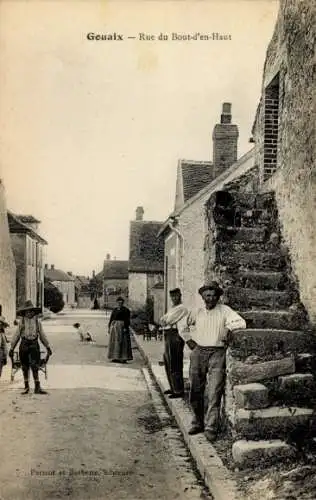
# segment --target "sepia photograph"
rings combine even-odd
[[[316,160],[316,4],[311,0],[0,0],[0,433],[1,437],[0,500],[316,500]]]

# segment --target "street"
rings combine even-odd
[[[48,380],[41,374],[42,387],[48,391],[49,395],[33,395],[33,380],[31,378],[31,394],[24,396],[20,394],[23,384],[20,370],[16,375],[14,383],[0,392],[1,417],[0,421],[1,435],[0,498],[4,500],[29,500],[66,498],[108,500],[195,499],[191,490],[181,487],[180,478],[187,474],[192,484],[198,482],[188,462],[184,446],[180,460],[166,437],[166,426],[172,429],[171,422],[162,426],[151,400],[141,369],[144,364],[137,349],[133,349],[134,361],[126,365],[118,365],[107,361],[106,352],[108,337],[105,313],[100,311],[82,311],[77,310],[58,315],[55,319],[42,322],[54,353],[48,364]],[[76,320],[87,327],[95,340],[93,344],[80,343],[78,335],[72,325]]]

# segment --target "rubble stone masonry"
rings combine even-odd
[[[312,321],[316,322],[316,210],[315,125],[316,121],[315,104],[315,68],[316,10],[313,0],[282,0],[275,30],[267,52],[264,70],[261,101],[259,106],[253,131],[256,147],[256,162],[259,167],[262,191],[274,191],[277,203],[283,238],[289,249],[293,270],[298,280],[301,298],[309,314]]]

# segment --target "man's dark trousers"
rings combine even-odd
[[[170,329],[165,331],[165,342],[164,361],[165,369],[168,380],[172,393],[177,394],[184,392],[183,367],[183,363],[184,349],[185,342],[179,334],[177,329]]]

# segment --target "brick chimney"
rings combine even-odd
[[[54,270],[54,265],[51,265],[51,270]]]
[[[215,125],[212,136],[213,140],[213,154],[214,176],[218,176],[218,175],[237,161],[237,146],[239,133],[237,125],[232,124],[231,103],[224,102],[222,106],[221,123]]]
[[[48,264],[46,263],[44,267],[45,267],[46,271],[48,268]]]
[[[140,207],[137,207],[136,212],[136,219],[134,220],[138,221],[142,221],[143,220],[144,210],[142,206],[138,206]]]
[[[110,254],[108,254],[110,253],[106,254],[106,260],[110,260],[111,258]]]
[[[92,273],[92,277],[95,278],[95,271],[93,269]]]

